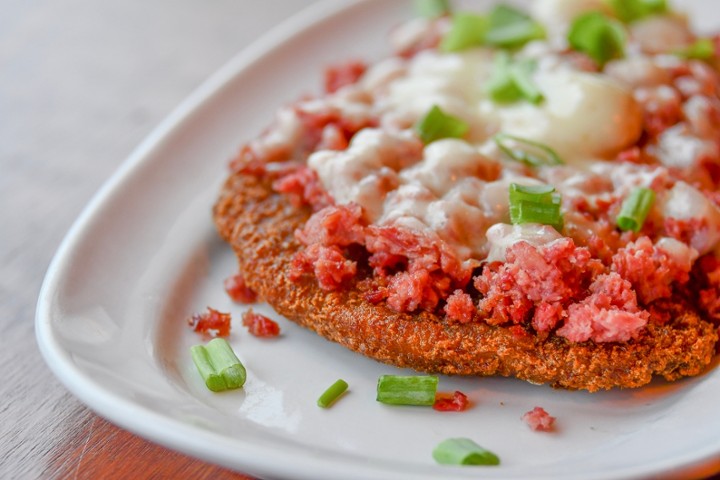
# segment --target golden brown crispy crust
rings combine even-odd
[[[458,324],[428,312],[412,314],[394,312],[382,304],[374,305],[364,299],[361,282],[348,290],[329,292],[319,288],[315,279],[308,275],[297,281],[289,281],[288,274],[293,256],[300,246],[293,236],[294,230],[303,225],[311,213],[308,209],[294,207],[287,197],[273,192],[268,182],[255,177],[236,173],[228,179],[214,208],[214,219],[221,236],[232,245],[247,283],[280,314],[326,338],[381,362],[428,372],[464,375],[498,375],[515,377],[534,383],[548,383],[557,387],[594,391],[616,387],[638,387],[648,383],[656,375],[672,380],[701,373],[710,362],[714,354],[717,332],[713,325],[692,312],[682,314],[666,325],[649,324],[646,330],[637,340],[626,343],[573,343],[553,335],[544,340],[534,336],[516,336],[510,329],[480,323]]]

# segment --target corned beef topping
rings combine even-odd
[[[704,238],[708,236],[709,226],[707,218],[694,218],[680,219],[672,217],[667,217],[664,221],[664,230],[667,235],[689,245],[704,243]]]
[[[618,251],[612,258],[612,269],[631,283],[637,294],[639,301],[646,305],[658,299],[671,297],[673,291],[673,285],[684,285],[689,279],[690,264],[682,265],[663,250],[656,247],[648,237],[643,236]]]
[[[314,105],[311,101],[304,105],[302,104],[296,108],[295,112],[302,126],[303,134],[300,151],[306,154],[317,151],[323,140],[324,132],[327,127],[331,126],[342,136],[347,144],[356,133],[365,128],[369,128],[375,126],[377,122],[376,118],[362,116],[355,118],[350,118],[342,113],[338,108],[331,106],[324,106],[319,110],[313,109]]]
[[[362,223],[362,209],[356,204],[329,206],[313,214],[303,227],[295,232],[296,238],[305,245],[318,244],[329,246],[335,245],[344,247],[354,243],[364,244],[364,227]]]
[[[556,419],[541,407],[535,407],[534,409],[525,413],[521,418],[533,431],[543,431],[547,432],[553,430]]]
[[[625,342],[637,337],[642,329],[647,324],[650,314],[645,310],[641,310],[638,306],[636,296],[631,284],[615,272],[599,275],[589,288],[590,295],[580,302],[572,304],[567,308],[567,316],[562,327],[556,331],[557,335],[563,337],[572,342],[581,342],[592,340],[599,343],[604,342]]]
[[[705,255],[696,262],[692,275],[696,283],[700,287],[697,293],[699,308],[711,319],[716,323],[720,325],[720,260],[713,255]]]
[[[474,286],[483,296],[478,305],[480,313],[488,318],[488,323],[499,325],[509,322],[520,323],[532,320],[537,331],[549,331],[559,321],[562,310],[558,305],[570,303],[574,299],[579,298],[596,275],[605,269],[599,261],[591,258],[587,248],[577,247],[570,238],[562,238],[542,247],[536,247],[524,241],[520,241],[507,248],[507,263],[494,262],[485,266],[481,275],[474,278]]]
[[[389,283],[386,289],[387,295],[386,301],[389,307],[399,312],[413,312],[420,308],[424,310],[432,311],[437,305],[444,294],[447,294],[446,279],[441,277],[439,280],[427,270],[420,269],[415,271],[409,272],[405,271],[397,273],[390,278]]]
[[[394,226],[381,226],[369,225],[366,230],[365,247],[372,255],[369,260],[371,266],[380,270],[393,265],[388,265],[388,261],[396,265],[396,260],[401,257],[406,257],[408,271],[414,271],[425,270],[444,274],[456,284],[462,287],[469,281],[472,270],[472,266],[466,262],[461,262],[447,244],[437,237],[426,232],[417,232]]]
[[[476,310],[472,297],[468,294],[457,288],[448,298],[444,310],[449,319],[462,323],[468,323],[472,321],[475,314]]]
[[[624,342],[636,339],[650,318],[659,323],[678,317],[673,307],[685,300],[720,324],[720,266],[715,254],[720,237],[720,193],[720,107],[718,74],[710,64],[642,50],[659,39],[633,39],[632,55],[609,63],[592,78],[595,88],[608,76],[615,85],[606,92],[628,101],[625,126],[638,133],[611,150],[594,152],[590,157],[605,160],[586,164],[582,146],[550,145],[566,157],[566,165],[533,169],[506,162],[479,140],[478,120],[487,131],[517,127],[501,109],[479,119],[460,80],[452,75],[475,68],[475,64],[444,62],[432,52],[450,24],[447,18],[422,19],[402,25],[392,35],[398,56],[377,70],[355,60],[326,70],[325,97],[304,100],[280,113],[274,128],[243,148],[231,164],[234,171],[266,178],[277,192],[287,194],[296,206],[310,205],[315,213],[294,235],[303,246],[292,262],[290,276],[293,281],[312,274],[323,290],[339,290],[361,281],[365,299],[374,304],[383,302],[398,312],[432,311],[458,324],[480,321],[505,326],[517,337],[558,335],[572,342]],[[525,234],[502,243],[503,256],[489,256],[479,239],[490,229],[508,225],[506,181],[553,184],[563,196],[564,237],[534,244]],[[438,97],[438,105],[470,122],[472,128],[468,138],[423,145],[410,127],[420,118],[415,98]],[[655,190],[657,201],[639,233],[619,230],[616,219],[628,191],[640,185]],[[567,77],[582,90],[585,72],[598,70],[596,63],[580,52],[557,51],[545,45],[573,75]],[[233,287],[241,301],[250,301],[253,293],[240,284]],[[548,128],[548,142],[564,138]],[[555,75],[542,67],[537,76]],[[622,131],[597,129],[618,136]],[[698,207],[702,194],[708,201]]]
[[[305,204],[312,206],[314,210],[319,210],[333,203],[333,201],[322,185],[318,178],[317,173],[306,166],[301,166],[296,169],[282,176],[273,182],[273,189],[278,192],[289,194],[295,206],[301,206]]]
[[[327,247],[320,244],[312,244],[297,253],[292,261],[289,278],[295,282],[306,273],[312,273],[316,278],[320,287],[324,290],[338,290],[347,282],[355,277],[357,270],[357,265],[355,261],[347,259],[338,246]]]
[[[361,76],[366,72],[367,66],[364,62],[354,60],[342,64],[329,67],[325,70],[324,87],[326,93],[333,93],[345,86],[356,83]]]

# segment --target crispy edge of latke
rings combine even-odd
[[[429,312],[398,313],[383,304],[373,305],[365,299],[359,283],[339,291],[323,291],[310,274],[292,282],[288,276],[292,259],[301,246],[294,236],[294,231],[303,225],[312,213],[308,207],[296,208],[288,196],[274,192],[268,179],[234,172],[226,181],[213,210],[214,221],[221,236],[232,246],[247,284],[279,313],[288,319],[352,350],[382,362],[419,371],[454,375],[499,376],[514,377],[536,384],[549,384],[555,387],[593,391],[615,388],[633,388],[648,384],[657,375],[669,381],[702,373],[712,361],[718,336],[714,326],[689,310],[663,325],[650,322],[638,339],[625,343],[574,343],[552,334],[544,340],[532,335],[526,337],[514,335],[508,328],[477,322],[459,324]]]

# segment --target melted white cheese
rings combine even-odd
[[[545,98],[538,106],[524,101],[508,104],[493,103],[485,89],[492,74],[494,51],[480,47],[459,53],[444,53],[433,50],[422,51],[409,59],[393,58],[372,66],[358,83],[326,98],[304,104],[306,111],[338,110],[345,119],[378,118],[380,127],[358,131],[345,151],[316,151],[308,161],[336,203],[360,203],[367,221],[382,225],[398,225],[415,230],[435,233],[454,248],[460,259],[504,260],[507,247],[520,240],[542,246],[561,237],[551,226],[531,225],[510,226],[508,185],[513,182],[525,185],[553,184],[563,196],[564,206],[583,199],[591,203],[625,196],[636,186],[658,189],[657,216],[681,219],[706,219],[710,225],[706,234],[697,236],[686,252],[670,239],[662,239],[657,244],[677,258],[686,259],[711,250],[720,240],[720,210],[700,192],[682,181],[666,193],[661,190],[672,183],[666,167],[614,162],[617,154],[637,144],[643,129],[643,103],[652,100],[647,95],[661,95],[676,57],[632,55],[608,64],[604,75],[579,70],[558,53],[557,41],[571,19],[583,11],[606,8],[604,0],[540,0],[534,3],[534,14],[550,28],[549,40],[529,43],[518,55],[539,60],[533,79]],[[682,123],[663,132],[656,147],[659,160],[667,167],[691,169],[703,154],[717,155],[719,129],[713,111],[720,111],[720,101],[699,97],[685,103]],[[529,170],[505,159],[491,138],[498,131],[551,146],[564,160],[566,165]],[[445,139],[420,147],[413,127],[434,105],[466,122],[470,128],[463,140]],[[682,19],[664,17],[632,26],[637,44],[662,41],[647,37],[663,25],[672,30],[671,38],[661,40],[674,44],[684,42]],[[395,32],[397,44],[409,48],[429,22],[420,20]],[[569,212],[567,218],[576,230],[587,230],[588,236],[598,232],[584,225],[582,213]],[[296,120],[285,119],[287,135],[296,135]]]

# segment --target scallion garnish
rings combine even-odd
[[[420,120],[415,126],[416,131],[423,142],[427,144],[440,139],[447,138],[461,138],[469,129],[469,125],[461,119],[445,113],[437,106],[433,106],[423,119]]]
[[[631,191],[622,204],[620,212],[616,220],[618,227],[625,231],[630,230],[634,232],[640,231],[651,208],[655,199],[655,192],[649,188],[641,187],[637,187]]]
[[[439,380],[437,376],[409,376],[383,375],[379,377],[377,387],[377,401],[385,404],[404,405],[413,405],[432,406],[435,400],[438,382]]]
[[[683,58],[701,60],[709,60],[716,56],[716,46],[712,39],[707,38],[703,38],[697,40],[693,43],[682,50],[675,52],[675,54]]]
[[[525,13],[510,6],[501,4],[493,8],[489,15],[489,27],[485,35],[484,40],[486,44],[494,46],[508,48],[519,47],[532,40],[541,39],[545,37],[545,32],[542,26]]]
[[[547,145],[520,137],[503,133],[498,133],[492,138],[500,150],[512,160],[520,162],[533,167],[552,165],[559,165],[564,163],[558,154],[551,148]]]
[[[572,23],[568,35],[569,44],[575,50],[586,53],[602,67],[609,61],[616,58],[621,58],[624,54],[624,48],[626,37],[624,29],[621,23],[599,12],[591,12],[578,16]]]
[[[348,386],[347,382],[341,379],[339,379],[325,390],[321,396],[317,399],[317,405],[322,408],[327,408],[341,395],[347,390]]]
[[[534,83],[531,76],[536,66],[535,62],[531,60],[523,60],[513,63],[509,53],[505,51],[497,51],[494,63],[493,74],[487,86],[488,93],[495,102],[502,103],[511,103],[523,99],[535,104],[540,103],[543,99],[543,95]]]
[[[436,18],[451,13],[451,8],[449,0],[415,0],[415,9],[418,13],[420,15],[427,18]]]
[[[469,48],[486,45],[504,48],[517,48],[532,40],[544,38],[545,34],[544,28],[537,22],[521,11],[506,5],[498,5],[486,16],[468,13],[458,13],[452,16],[452,25],[449,32],[445,36],[440,45],[441,50],[448,52],[460,51]]]
[[[494,453],[483,448],[473,441],[466,438],[452,438],[444,441],[437,445],[431,454],[437,463],[445,465],[500,465],[500,458]]]
[[[509,200],[511,224],[535,223],[553,226],[556,230],[561,231],[563,227],[563,218],[561,214],[561,197],[559,193],[555,192],[555,188],[550,185],[541,185],[527,186],[511,183],[509,190]]]
[[[606,0],[611,7],[618,18],[627,23],[633,22],[654,14],[662,14],[668,12],[668,5],[666,0]]]
[[[529,102],[534,104],[538,104],[543,101],[544,97],[541,92],[532,79],[532,74],[536,67],[536,62],[532,60],[526,59],[515,63],[510,70],[510,74],[514,83],[521,93],[523,98]]]
[[[222,338],[215,338],[207,343],[207,345],[197,345],[190,348],[191,354],[194,363],[208,388],[212,391],[216,392],[231,389],[239,388],[245,383],[246,377],[246,370],[239,360],[226,340]]]
[[[489,26],[489,21],[487,17],[469,13],[458,13],[453,15],[452,20],[452,25],[449,31],[443,38],[440,44],[440,50],[447,52],[454,52],[464,50],[468,48],[479,46],[484,44],[485,36]]]

